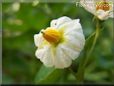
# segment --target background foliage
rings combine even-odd
[[[10,83],[38,83],[42,84],[46,83],[78,83],[75,79],[75,78],[68,69],[59,69],[47,68],[43,66],[39,59],[36,58],[34,53],[35,53],[36,48],[34,44],[33,36],[41,30],[49,26],[51,20],[54,19],[58,18],[62,16],[67,16],[74,19],[79,18],[82,25],[85,36],[87,39],[94,31],[95,33],[95,22],[91,22],[94,16],[81,7],[76,7],[75,3],[40,3],[34,7],[33,3],[2,3],[2,17],[3,25],[2,23],[3,29],[3,83],[7,84]],[[114,64],[113,59],[114,61],[113,54],[114,49],[113,44],[113,20],[111,19],[107,19],[109,20],[103,21],[100,24],[102,25],[103,31],[101,31],[96,44],[88,62],[87,66],[85,69],[85,73],[84,82],[92,82],[96,83],[109,82],[109,83],[114,81]],[[85,53],[88,54],[88,53],[89,52],[85,51],[91,47],[91,42],[92,42],[94,38],[92,36],[87,43],[85,48],[80,55],[80,56],[77,60],[73,61],[74,66],[72,65],[74,71],[77,71],[78,66],[80,63],[80,59],[85,57]]]

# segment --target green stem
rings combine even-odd
[[[88,62],[90,56],[94,48],[98,38],[100,31],[101,31],[105,28],[101,29],[100,28],[99,20],[97,18],[96,31],[89,36],[86,40],[86,44],[87,42],[91,37],[95,35],[92,45],[87,55],[86,54],[86,58],[81,58],[80,60],[79,69],[78,67],[78,72],[76,73],[71,69],[73,68],[69,68],[69,69],[73,75],[74,75],[78,82],[83,82],[84,78],[84,76],[85,68]]]
[[[94,38],[92,46],[89,51],[86,57],[84,65],[85,67],[87,63],[92,52],[94,48],[98,38],[100,30],[99,20],[97,20],[96,29],[95,34],[95,38]]]
[[[97,17],[95,15],[92,20],[93,23]]]
[[[76,79],[77,79],[76,74],[71,67],[68,68],[69,70],[75,78]]]
[[[93,37],[96,33],[96,31],[92,33],[86,40],[86,42],[90,40],[88,39],[92,39],[90,38]],[[103,28],[98,31],[100,32],[105,28]]]
[[[86,57],[87,58],[82,58],[80,64],[79,63],[79,68],[77,74],[77,78],[78,82],[83,82],[84,78],[84,74],[86,65],[88,62],[90,56],[94,48],[98,38],[100,29],[99,20],[98,21],[97,19],[96,30],[93,34],[92,32],[92,36],[91,34],[90,36],[86,41],[92,37],[94,35],[95,35],[92,46],[91,47]]]

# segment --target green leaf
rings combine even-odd
[[[95,81],[99,82],[103,81],[101,82],[106,82],[106,79],[108,76],[107,72],[103,71],[104,72],[97,72],[85,73],[85,76],[86,80],[91,81]]]
[[[58,82],[62,76],[63,74],[63,70],[59,69],[52,68],[48,68],[44,66],[43,65],[36,75],[35,79],[35,83],[40,84],[38,83],[42,84],[53,83],[57,82],[58,84]]]

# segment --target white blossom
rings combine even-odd
[[[109,18],[114,18],[113,13],[114,15],[113,4],[113,0],[80,0],[81,5],[89,12],[96,16],[101,20],[105,20]]]
[[[62,17],[61,17],[57,19],[51,21],[50,26],[49,28],[48,26],[48,28],[44,30],[44,29],[39,32],[39,34],[35,34],[34,37],[34,41],[36,46],[38,47],[35,53],[36,57],[42,61],[45,66],[50,67],[61,68],[65,68],[69,67],[72,63],[72,60],[75,60],[77,58],[84,47],[85,43],[85,39],[82,29],[82,25],[81,27],[80,21],[79,19],[75,19],[73,20],[68,17],[64,16]]]

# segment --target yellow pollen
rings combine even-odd
[[[102,9],[100,10],[108,11],[110,8],[108,1],[107,3],[106,0],[103,1],[98,3],[97,2],[96,9],[97,10]]]
[[[43,33],[43,37],[49,42],[51,43],[55,43],[59,42],[61,36],[60,32],[56,29],[50,28],[50,27],[45,30],[41,31]]]

